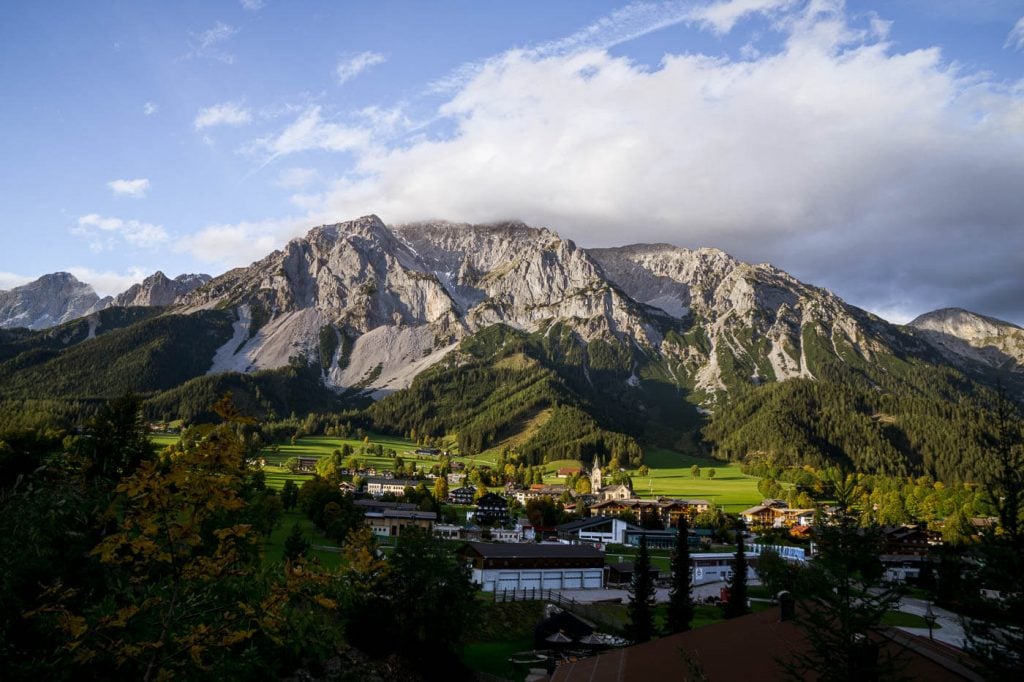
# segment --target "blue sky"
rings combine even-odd
[[[376,213],[386,222],[438,219],[478,222],[516,218],[553,229],[587,247],[657,240],[689,247],[716,246],[750,262],[766,261],[897,322],[938,306],[960,306],[1024,324],[1024,0],[738,0],[643,3],[587,2],[345,2],[212,0],[189,2],[11,2],[0,4],[0,202],[3,207],[0,288],[9,288],[49,271],[70,270],[106,295],[154,271],[219,273],[254,260],[315,225]]]

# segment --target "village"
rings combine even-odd
[[[695,603],[719,609],[725,605],[736,562],[736,535],[743,534],[747,582],[752,586],[750,621],[757,620],[771,641],[780,636],[776,631],[787,619],[785,598],[768,591],[758,560],[769,553],[774,561],[800,566],[815,557],[814,523],[830,511],[828,505],[794,508],[784,499],[766,498],[736,513],[727,514],[705,497],[642,497],[628,481],[611,483],[598,458],[593,467],[561,466],[549,472],[562,482],[473,486],[460,462],[451,463],[448,473],[431,473],[429,463],[443,455],[438,448],[418,448],[399,455],[413,461],[425,460],[414,477],[397,475],[386,467],[338,468],[338,490],[349,498],[384,551],[412,527],[456,544],[459,557],[468,565],[472,582],[495,602],[545,602],[545,617],[537,623],[532,649],[512,652],[507,661],[522,679],[589,680],[601,666],[612,666],[610,653],[630,642],[586,615],[609,605],[622,605],[629,600],[641,544],[654,558],[649,567],[655,605],[669,602],[673,576],[667,562],[677,542],[680,519],[684,519],[691,562],[689,581]],[[879,556],[886,584],[903,586],[908,594],[899,601],[894,632],[904,633],[900,646],[914,653],[913,664],[922,667],[929,679],[974,679],[954,653],[964,646],[964,634],[956,615],[940,608],[918,586],[934,583],[943,536],[920,523],[883,527],[884,550]],[[633,648],[650,647],[646,664],[630,653],[632,665],[657,667],[665,638]],[[301,457],[290,463],[296,474],[314,477],[319,457]],[[702,663],[732,673],[737,661],[726,655]],[[740,644],[757,633],[718,634]],[[992,520],[974,519],[979,530]]]

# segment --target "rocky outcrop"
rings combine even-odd
[[[59,272],[45,275],[34,281],[8,291],[0,291],[0,327],[5,328],[25,327],[33,330],[44,329],[80,317],[102,307],[108,299],[101,299],[90,285],[81,282],[68,272]]]
[[[207,283],[212,279],[210,275],[202,274],[183,274],[173,279],[166,277],[162,271],[157,272],[113,298],[111,305],[126,307],[133,306],[167,306],[175,304],[187,294]]]
[[[958,364],[968,361],[978,362],[1001,370],[1024,373],[1024,329],[1014,324],[958,308],[945,308],[920,315],[907,325],[939,351],[946,359]]]
[[[825,342],[837,356],[850,351],[869,361],[873,353],[886,351],[894,343],[905,345],[909,343],[885,322],[840,300],[828,291],[804,284],[769,264],[745,264],[716,249],[704,248],[692,250],[661,244],[590,250],[608,278],[628,295],[685,322],[691,331],[683,343],[672,341],[662,346],[662,351],[683,361],[697,388],[710,392],[721,391],[734,379],[756,382],[794,378],[816,378],[807,358],[806,340],[811,333],[815,342]]]

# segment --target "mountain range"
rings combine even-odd
[[[114,297],[99,297],[91,285],[81,282],[70,273],[60,272],[45,275],[32,282],[8,291],[0,291],[0,328],[25,328],[35,330],[46,329],[112,306],[171,306],[186,294],[210,281],[211,276],[203,274],[183,274],[172,280],[159,271]]]
[[[253,264],[215,277],[186,274],[171,281],[160,272],[112,299],[104,299],[64,272],[0,294],[0,328],[25,327],[0,334],[0,396],[100,399],[125,386],[149,395],[153,409],[173,418],[194,395],[232,389],[280,414],[290,404],[269,394],[291,391],[303,408],[369,396],[381,402],[369,409],[379,428],[416,429],[407,415],[420,413],[413,400],[438,400],[471,373],[494,390],[461,407],[447,394],[452,419],[423,415],[417,432],[439,435],[478,433],[474,448],[535,442],[547,424],[576,409],[571,423],[594,435],[586,449],[612,433],[681,448],[706,447],[720,456],[770,455],[784,462],[846,458],[861,467],[955,478],[978,474],[978,462],[962,463],[911,422],[941,410],[964,409],[963,419],[980,420],[971,409],[949,406],[986,400],[986,388],[1000,383],[1015,397],[1024,385],[1024,329],[956,308],[927,313],[905,326],[892,324],[767,264],[745,264],[714,248],[687,249],[661,244],[585,250],[549,231],[515,223],[473,225],[432,222],[387,226],[376,215],[317,228]],[[827,435],[820,424],[809,425],[793,406],[813,403],[817,414],[830,409],[834,396],[859,424]],[[532,387],[530,399],[509,390],[516,381]],[[776,435],[791,430],[804,434],[779,446]],[[779,421],[746,434],[759,419]]]

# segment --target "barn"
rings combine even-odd
[[[533,590],[600,589],[603,585],[604,553],[590,546],[581,545],[522,543],[492,543],[472,542],[464,545],[461,551],[463,558],[471,565],[473,582],[480,585],[483,591],[490,592]]]

